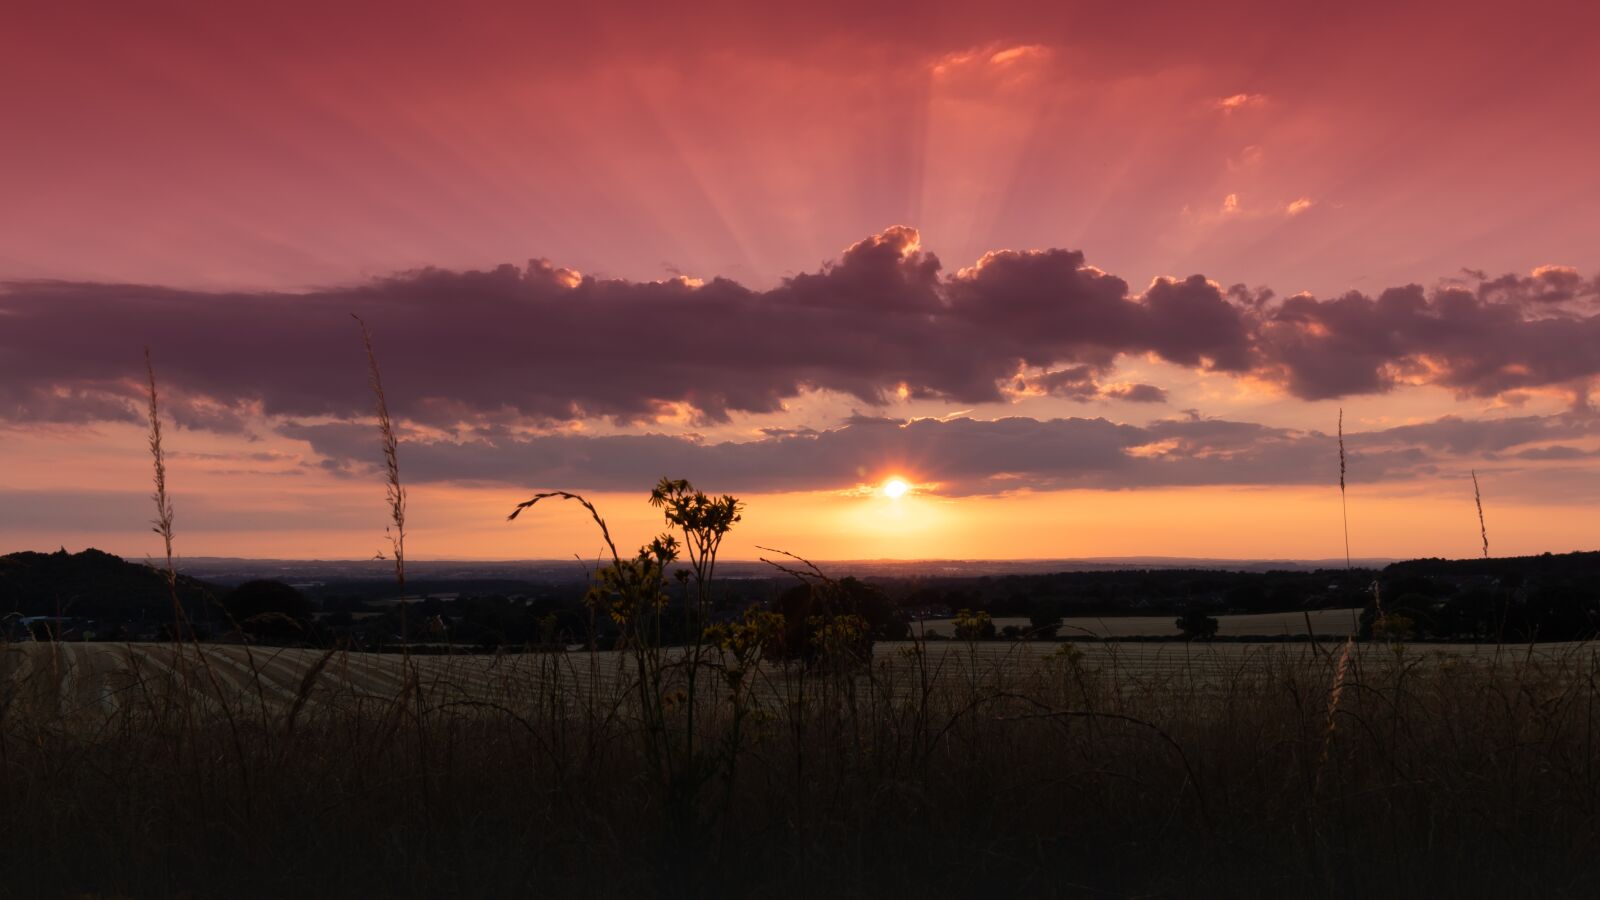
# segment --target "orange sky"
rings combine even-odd
[[[734,558],[754,558],[765,545],[817,558],[1048,558],[1147,555],[1241,558],[1329,559],[1343,556],[1336,448],[1329,447],[1319,484],[1035,491],[989,496],[945,497],[907,468],[885,467],[882,473],[902,473],[913,489],[899,500],[883,496],[882,481],[831,491],[742,494],[748,510],[726,549]],[[222,440],[179,429],[168,436],[169,478],[176,500],[180,554],[302,558],[367,558],[385,547],[386,510],[380,476],[353,478],[322,475],[287,444],[283,461],[257,462],[257,472],[241,473]],[[147,532],[149,463],[141,430],[131,425],[8,436],[7,449],[21,464],[6,472],[8,510],[0,540],[13,547],[97,546],[135,557],[159,555],[159,539]],[[415,558],[546,558],[595,554],[601,547],[591,524],[575,505],[542,507],[510,524],[503,517],[526,494],[560,485],[457,485],[415,484],[409,497],[409,551]],[[1475,555],[1480,539],[1469,480],[1445,475],[1433,480],[1351,485],[1350,494],[1351,553],[1356,556]],[[1481,471],[1492,550],[1498,555],[1585,549],[1600,520],[1596,471],[1588,464],[1560,472],[1549,486],[1534,471]],[[592,491],[624,549],[647,540],[660,526],[643,489],[635,492]],[[209,451],[180,450],[198,439]],[[273,468],[305,474],[267,476]]]
[[[1600,258],[1596,257],[1600,83],[1584,43],[1600,21],[1587,4],[1283,4],[937,3],[879,13],[840,3],[786,10],[708,3],[670,11],[631,2],[563,11],[490,1],[427,9],[289,2],[246,10],[182,1],[36,4],[0,34],[0,551],[93,545],[136,556],[155,552],[139,391],[146,345],[162,380],[182,554],[366,558],[382,546],[385,511],[360,342],[349,312],[370,323],[402,431],[401,466],[411,488],[412,554],[432,558],[560,557],[594,552],[594,537],[571,509],[504,524],[509,505],[536,489],[592,492],[631,543],[656,527],[643,497],[657,476],[684,475],[750,505],[729,553],[772,544],[815,558],[1169,556],[1339,558],[1337,417],[1351,437],[1350,544],[1355,556],[1472,555],[1480,550],[1469,472],[1479,473],[1494,553],[1590,548],[1600,490],[1600,425],[1589,401],[1600,367]],[[890,476],[914,485],[899,501],[873,493]]]

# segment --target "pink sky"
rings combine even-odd
[[[560,556],[594,549],[579,519],[555,513],[507,527],[502,513],[531,490],[566,487],[598,492],[640,542],[654,525],[641,497],[659,474],[682,474],[750,500],[738,554],[774,542],[814,557],[1174,555],[1341,556],[1332,429],[1342,407],[1352,452],[1351,536],[1357,555],[1473,554],[1478,534],[1467,472],[1480,473],[1495,553],[1589,548],[1600,491],[1600,427],[1588,399],[1600,366],[1600,166],[1600,81],[1588,47],[1600,18],[1589,4],[927,4],[911,7],[589,4],[567,11],[522,4],[281,4],[239,9],[199,3],[31,3],[0,32],[0,549],[93,545],[135,555],[151,551],[137,385],[147,344],[168,393],[181,551],[190,555],[367,556],[382,543],[383,506],[353,310],[371,324],[404,432],[418,556]],[[870,490],[894,474],[915,485],[899,502]]]

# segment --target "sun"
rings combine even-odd
[[[883,493],[888,497],[892,499],[897,499],[907,494],[910,490],[910,485],[902,479],[898,478],[891,478],[883,484],[882,489]]]

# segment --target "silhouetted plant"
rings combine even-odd
[[[1345,552],[1347,569],[1351,568],[1346,487],[1346,475],[1347,465],[1346,452],[1342,424],[1342,407],[1338,411],[1337,430],[1339,469],[1339,486],[1341,498],[1341,509]]]
[[[1186,639],[1208,639],[1215,636],[1219,627],[1218,619],[1207,615],[1204,611],[1193,609],[1186,612],[1175,620],[1175,625]]]
[[[960,608],[955,614],[952,620],[953,635],[956,639],[969,642],[990,639],[995,636],[995,628],[989,613],[982,610],[974,611]]]
[[[1489,548],[1481,494],[1475,468],[1471,473],[1474,492],[1474,500],[1480,526],[1480,534],[1482,545],[1482,555],[1486,560],[1489,556]]]
[[[666,803],[673,826],[667,858],[670,865],[684,868],[690,884],[698,879],[705,840],[701,811],[701,788],[717,772],[731,792],[742,741],[746,677],[772,633],[782,630],[781,616],[749,618],[737,628],[706,626],[718,553],[724,538],[741,519],[742,504],[732,496],[713,497],[695,489],[687,480],[663,478],[649,495],[651,505],[661,509],[668,528],[629,558],[622,557],[599,510],[583,496],[567,491],[542,492],[515,506],[508,521],[549,498],[580,503],[597,526],[612,562],[598,568],[584,602],[593,610],[608,617],[620,631],[618,646],[633,655],[635,692],[644,726],[642,737],[655,781],[666,789]],[[708,669],[720,671],[733,703],[735,727],[722,741],[706,748],[697,736],[701,711],[701,672]],[[683,587],[682,634],[688,642],[675,653],[668,653],[662,621],[671,607],[666,573],[685,551],[691,567],[675,577]]]
[[[817,571],[782,568],[801,582],[780,595],[778,603],[786,624],[769,649],[769,655],[778,658],[803,660],[809,665],[826,664],[835,668],[858,667],[870,659],[873,642],[877,640],[902,640],[909,636],[910,629],[904,618],[878,588],[852,577],[834,580]]]
[[[252,636],[280,640],[304,639],[309,636],[309,627],[312,617],[312,605],[299,590],[280,581],[270,580],[256,580],[244,583],[233,589],[222,601],[227,614],[244,631]]]

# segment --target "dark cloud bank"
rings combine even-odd
[[[316,416],[357,419],[371,407],[353,312],[370,323],[383,361],[391,408],[413,424],[446,428],[465,421],[500,440],[408,445],[407,471],[422,476],[636,487],[642,458],[650,471],[705,472],[741,488],[794,489],[854,482],[863,459],[918,461],[954,491],[1002,489],[1008,478],[1043,486],[1213,483],[1224,461],[1240,473],[1219,480],[1279,482],[1322,478],[1325,436],[1279,432],[1252,424],[1170,419],[1142,428],[1089,419],[889,423],[860,420],[831,431],[778,434],[747,444],[708,444],[667,436],[513,436],[512,427],[596,417],[636,423],[679,405],[703,422],[776,410],[805,390],[840,391],[872,409],[904,389],[912,396],[982,404],[1020,392],[1162,404],[1161,386],[1106,382],[1119,355],[1146,353],[1180,366],[1266,379],[1307,400],[1382,393],[1404,383],[1433,384],[1481,398],[1525,388],[1561,386],[1582,398],[1600,369],[1600,281],[1561,267],[1494,279],[1477,272],[1430,290],[1413,285],[1328,299],[1220,287],[1200,276],[1155,282],[1140,293],[1070,250],[998,251],[952,274],[919,246],[915,230],[897,227],[857,243],[832,264],[759,292],[725,279],[644,283],[586,277],[544,262],[467,273],[429,269],[350,287],[295,293],[208,293],[144,286],[46,282],[0,284],[0,419],[14,423],[138,420],[143,345],[151,345],[173,417],[183,426],[237,431],[260,414],[290,420],[283,433],[309,440],[333,461],[370,456],[345,445],[346,427],[297,425],[292,420]],[[1424,443],[1372,453],[1380,471],[1417,471]],[[1587,451],[1566,445],[1522,448],[1522,459],[1571,459]],[[1428,427],[1494,431],[1448,419]],[[1560,430],[1566,420],[1509,420]]]
[[[193,424],[221,429],[242,402],[273,416],[359,415],[368,407],[361,354],[349,313],[364,315],[374,330],[397,412],[415,421],[444,425],[485,415],[558,420],[595,416],[636,419],[678,402],[714,422],[734,412],[771,412],[804,389],[834,390],[877,405],[903,384],[915,395],[968,403],[998,400],[1016,385],[1018,369],[1046,370],[1031,386],[1079,399],[1121,392],[1126,400],[1160,400],[1159,386],[1102,387],[1098,382],[1121,354],[1151,354],[1184,367],[1268,377],[1305,399],[1385,392],[1403,380],[1433,383],[1481,397],[1525,387],[1580,383],[1600,372],[1599,285],[1569,269],[1547,268],[1527,277],[1477,278],[1428,291],[1414,285],[1326,300],[1220,288],[1200,276],[1156,282],[1141,293],[1069,250],[993,252],[971,267],[947,274],[909,228],[891,228],[848,249],[837,262],[758,292],[731,281],[642,283],[586,277],[543,263],[468,272],[425,270],[345,288],[298,293],[207,293],[141,286],[49,282],[11,283],[0,287],[0,415],[13,421],[126,418],[140,377],[141,345],[152,345],[161,375]]]
[[[1331,434],[1204,418],[1191,413],[1138,427],[1100,418],[975,420],[970,418],[901,420],[858,416],[834,429],[773,431],[759,441],[706,442],[689,437],[658,434],[598,436],[570,434],[501,435],[462,441],[416,439],[401,446],[407,477],[414,480],[562,486],[576,489],[639,491],[665,472],[736,492],[840,489],[905,473],[954,496],[1072,488],[1125,489],[1156,486],[1330,484],[1337,469],[1336,438]],[[1560,441],[1579,441],[1600,434],[1600,423],[1587,414],[1472,421],[1449,417],[1429,423],[1347,435],[1351,480],[1357,483],[1447,475],[1462,462],[1591,459],[1595,453]],[[362,424],[285,425],[285,435],[308,442],[334,471],[364,470],[375,454],[373,428]]]

